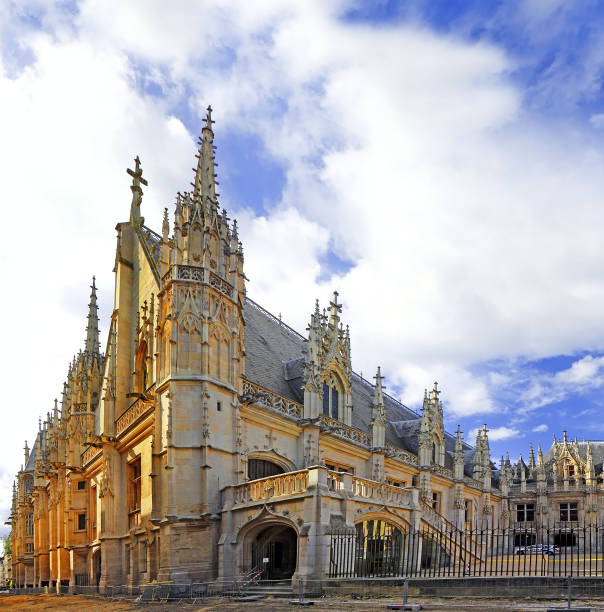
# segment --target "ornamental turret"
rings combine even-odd
[[[371,429],[373,441],[372,443],[373,447],[380,448],[385,446],[385,439],[386,417],[384,402],[382,382],[383,378],[381,374],[381,368],[378,366],[375,378],[374,394],[372,406],[372,414]]]

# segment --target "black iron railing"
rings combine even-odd
[[[331,534],[330,558],[328,574],[329,578],[392,577],[534,576],[604,576],[604,529],[601,525],[567,526],[552,525],[527,528],[492,528],[465,530],[450,528],[439,530],[429,528],[409,532],[395,531],[391,534],[369,536],[357,533]]]

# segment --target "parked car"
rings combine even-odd
[[[541,545],[520,546],[516,547],[514,553],[520,555],[554,555],[560,553],[560,547],[553,545],[549,545],[539,544]]]

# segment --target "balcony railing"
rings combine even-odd
[[[81,465],[84,466],[86,465],[99,455],[103,449],[93,446],[89,446],[81,455]]]
[[[243,387],[242,402],[253,404],[260,404],[277,411],[288,417],[298,419],[303,417],[303,408],[302,404],[297,403],[267,389],[247,380],[243,380]]]
[[[331,418],[325,415],[320,415],[320,426],[322,431],[334,435],[343,439],[365,447],[370,448],[372,444],[372,435],[345,424],[337,420]]]
[[[359,497],[386,504],[408,507],[412,506],[412,495],[411,491],[403,488],[390,485],[356,477],[352,477],[352,492],[353,496]]]
[[[238,485],[234,487],[234,494],[233,503],[236,505],[268,500],[279,497],[303,493],[307,491],[308,485],[308,470],[302,470],[259,479]]]
[[[411,465],[417,465],[418,461],[417,457],[406,451],[389,444],[386,444],[386,456],[390,458],[394,458]]]
[[[351,474],[331,471],[321,466],[316,466],[308,469],[276,475],[228,487],[223,488],[223,498],[226,505],[236,506],[276,500],[287,496],[306,495],[317,487],[325,491],[323,495],[343,496],[360,499],[382,505],[396,506],[407,508],[418,507],[417,489],[406,489],[366,479],[356,477]]]
[[[233,286],[221,277],[210,270],[201,267],[181,264],[174,264],[164,275],[162,280],[165,284],[168,280],[189,281],[200,282],[208,285],[232,299],[233,297]]]
[[[116,435],[119,435],[124,432],[127,428],[144,415],[153,410],[153,404],[147,401],[145,401],[139,398],[116,420]]]

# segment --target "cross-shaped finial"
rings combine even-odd
[[[138,155],[137,155],[135,159],[135,170],[127,169],[128,174],[133,177],[132,187],[141,189],[140,188],[141,183],[146,186],[148,185],[147,180],[143,178],[142,173],[142,169]]]
[[[342,305],[338,303],[338,299],[337,301],[338,295],[339,295],[337,291],[333,291],[333,301],[330,301],[330,304],[332,311],[333,314],[340,313],[342,310]]]
[[[376,385],[381,382],[384,378],[381,374],[381,366],[378,366],[376,375],[373,377],[376,381]]]
[[[209,105],[206,110],[207,110],[206,116],[204,120],[205,122],[205,126],[206,128],[211,130],[212,129],[211,124],[214,123],[214,122],[211,117],[212,110],[211,105]]]

